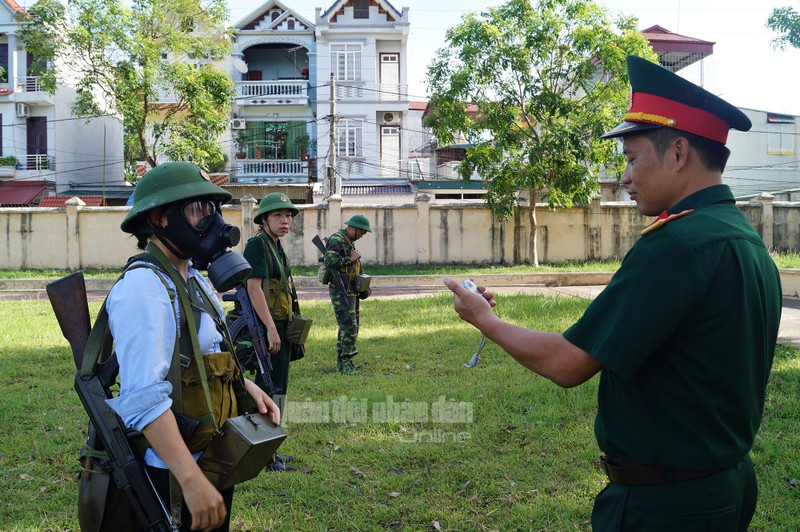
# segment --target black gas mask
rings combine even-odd
[[[220,204],[210,199],[197,199],[179,203],[174,203],[166,208],[167,228],[154,227],[156,233],[173,254],[184,260],[191,258],[194,267],[203,270],[208,270],[208,278],[218,292],[224,292],[233,288],[236,284],[245,281],[252,269],[241,254],[228,250],[228,248],[237,245],[241,236],[239,228],[226,223],[220,213]]]

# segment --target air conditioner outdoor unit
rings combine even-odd
[[[398,125],[400,121],[400,113],[392,112],[387,112],[383,114],[383,123],[386,125]]]
[[[22,118],[26,118],[30,116],[30,111],[29,106],[23,103],[17,103],[16,106],[16,116]]]
[[[244,130],[246,126],[246,120],[244,119],[236,118],[231,120],[231,129],[234,130]]]

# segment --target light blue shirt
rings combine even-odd
[[[166,379],[173,356],[178,329],[176,319],[180,320],[180,308],[177,295],[171,301],[168,291],[158,276],[162,276],[174,292],[175,287],[169,277],[146,267],[129,270],[112,288],[106,301],[110,327],[119,364],[120,396],[106,401],[120,417],[126,426],[140,431],[169,409],[173,403],[171,398],[172,386]],[[212,317],[202,312],[198,337],[201,351],[205,353],[219,352],[223,336],[218,330]],[[189,267],[189,275],[204,286],[221,315],[223,311],[208,282],[196,269]],[[148,449],[144,460],[151,466],[166,468],[165,464],[152,449]]]

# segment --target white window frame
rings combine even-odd
[[[337,81],[362,81],[362,45],[357,43],[338,43],[330,45],[331,70],[335,75]]]
[[[768,154],[773,155],[794,155],[796,151],[795,146],[795,123],[770,123],[766,125],[769,132],[768,137]]]
[[[362,157],[363,133],[362,121],[356,120],[352,120],[344,119],[337,122],[336,127],[336,134],[337,138],[336,147],[336,151],[337,157]]]

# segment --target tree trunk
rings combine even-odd
[[[536,204],[535,200],[536,196],[535,192],[532,191],[530,206],[530,238],[529,245],[531,262],[535,267],[539,267],[537,239],[537,233]]]

